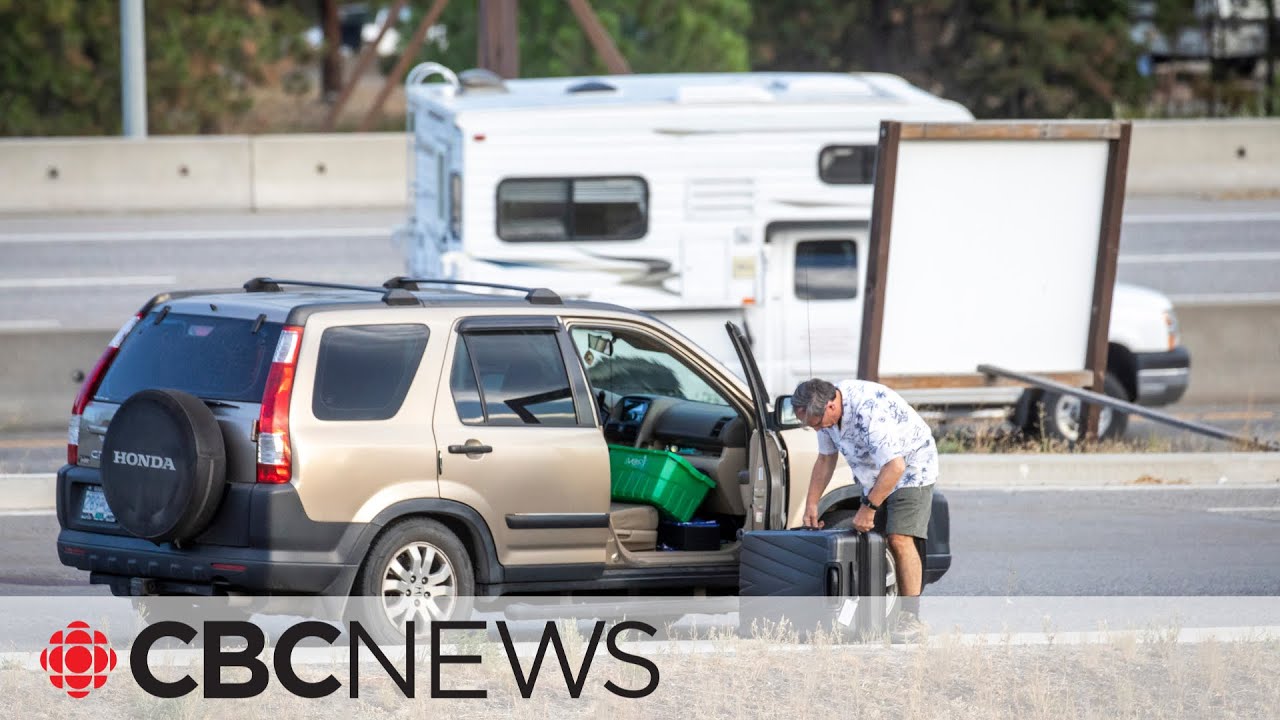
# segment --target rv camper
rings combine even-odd
[[[399,238],[410,275],[552,287],[564,295],[621,303],[655,314],[732,366],[737,361],[722,329],[726,319],[747,328],[771,391],[784,394],[808,376],[845,377],[855,374],[859,348],[878,132],[882,120],[949,122],[973,120],[968,110],[890,75],[794,73],[677,74],[505,80],[480,69],[456,74],[441,66],[427,63],[412,71],[407,84],[411,215]],[[904,390],[910,402],[967,413],[1006,414],[1020,406],[1025,420],[1034,417],[1021,387]],[[1168,349],[1170,328],[1162,311],[1144,304],[1139,314],[1153,329],[1161,351]],[[1070,422],[1071,398],[1061,398],[1066,413],[1045,412]],[[1124,289],[1116,288],[1117,313],[1127,313]],[[1137,370],[1127,383],[1129,400],[1138,396]],[[964,291],[963,268],[956,268],[957,290]]]

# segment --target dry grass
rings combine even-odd
[[[1140,639],[1128,634],[1102,645],[1055,646],[971,645],[949,637],[934,638],[927,647],[843,646],[820,641],[800,647],[783,637],[746,640],[717,636],[712,653],[639,652],[654,661],[662,674],[657,690],[643,700],[616,697],[603,687],[607,679],[624,688],[641,688],[649,679],[648,671],[601,655],[592,665],[581,698],[570,698],[553,657],[548,659],[530,699],[521,698],[500,644],[479,642],[465,651],[482,654],[481,665],[444,665],[444,688],[486,688],[487,699],[431,699],[429,661],[424,651],[417,657],[415,698],[405,698],[374,664],[363,664],[358,700],[349,698],[345,666],[300,668],[303,679],[314,681],[332,672],[345,684],[342,690],[325,700],[307,700],[291,696],[273,680],[267,692],[255,699],[207,701],[195,695],[171,701],[148,697],[120,670],[104,688],[82,701],[62,697],[39,672],[0,668],[0,683],[11,702],[20,701],[22,717],[95,720],[114,716],[200,720],[227,717],[408,718],[434,714],[450,717],[606,718],[619,720],[693,716],[722,717],[997,718],[1271,717],[1280,701],[1280,675],[1273,670],[1280,657],[1280,642],[1177,644],[1159,633]],[[581,640],[569,644],[570,657],[582,657]],[[159,668],[162,679],[175,679],[183,671]]]

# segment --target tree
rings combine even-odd
[[[889,72],[903,76],[917,85],[960,102],[980,117],[1110,117],[1118,105],[1140,102],[1147,94],[1146,82],[1137,71],[1138,49],[1129,38],[1128,3],[1123,0],[877,0],[867,3],[827,3],[804,0],[781,0],[758,6],[751,33],[755,69]]]
[[[152,0],[145,7],[147,70],[148,127],[152,133],[217,133],[228,119],[245,113],[251,105],[251,89],[268,81],[271,64],[288,56],[306,54],[301,34],[305,21],[290,3],[261,0]],[[121,92],[119,6],[117,0],[47,0],[37,3],[0,0],[0,26],[7,29],[0,47],[0,135],[92,135],[121,132]]]
[[[746,34],[751,22],[752,4],[747,0],[593,0],[592,7],[634,72],[713,71],[741,71],[749,68],[749,51]],[[522,0],[519,4],[521,76],[535,77],[601,74],[606,72],[566,2],[559,0]],[[429,39],[418,54],[418,61],[435,61],[459,71],[477,65],[477,20],[475,0],[451,0],[438,22],[446,32]],[[400,29],[401,38],[409,36],[431,3],[424,3]]]

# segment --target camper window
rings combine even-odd
[[[830,300],[855,298],[857,294],[857,254],[855,242],[848,240],[813,240],[796,243],[795,260],[795,294],[799,300]]]
[[[819,156],[819,176],[822,181],[831,184],[873,184],[877,147],[873,145],[863,146],[845,146],[828,146],[822,149]]]
[[[497,192],[497,232],[501,239],[511,242],[605,241],[640,239],[647,233],[648,189],[644,179],[636,177],[613,178],[506,179],[499,184]]]

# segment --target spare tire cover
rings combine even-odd
[[[119,524],[133,534],[157,543],[186,540],[195,536],[207,526],[223,496],[226,480],[225,449],[221,429],[211,411],[196,397],[179,391],[150,389],[138,392],[127,399],[112,418],[103,444],[101,473],[105,497]]]

